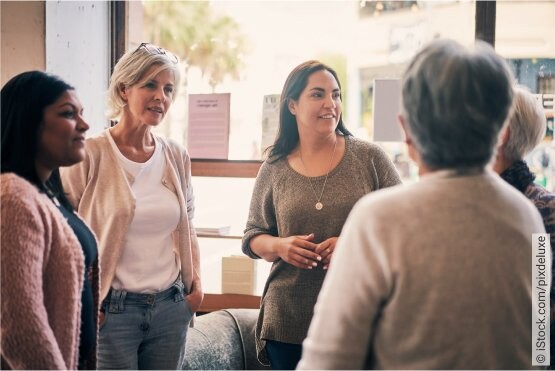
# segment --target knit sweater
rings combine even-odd
[[[107,130],[97,136],[86,140],[86,156],[84,161],[71,167],[61,169],[61,177],[70,201],[78,212],[86,221],[98,237],[101,269],[101,299],[105,298],[110,288],[118,262],[123,250],[128,229],[133,218],[136,201],[130,187],[134,181],[134,177],[122,169],[106,135],[110,135]],[[157,143],[162,143],[166,164],[162,178],[162,184],[177,195],[181,214],[178,225],[173,234],[176,257],[180,265],[181,275],[187,291],[190,290],[193,277],[193,256],[192,249],[198,249],[195,237],[192,243],[190,234],[195,233],[190,220],[193,216],[193,196],[191,184],[190,159],[185,149],[177,144],[162,137],[157,137]]]
[[[282,237],[315,233],[314,242],[319,243],[329,238],[339,236],[344,223],[352,207],[361,197],[370,192],[400,183],[400,178],[394,166],[385,153],[376,145],[346,135],[345,140],[345,153],[339,164],[329,173],[321,202],[325,205],[322,210],[315,210],[316,200],[308,178],[293,170],[285,158],[272,163],[267,161],[263,163],[256,180],[246,229],[242,244],[243,252],[253,258],[259,258],[250,248],[250,242],[253,237],[263,234]],[[321,265],[311,270],[297,268],[278,258],[273,264],[263,292],[260,314],[256,329],[257,349],[261,362],[267,363],[264,350],[265,339],[297,344],[301,344],[306,335],[313,313],[313,307],[325,276],[326,272]],[[321,189],[327,176],[309,178],[315,189]]]
[[[315,308],[315,314],[304,347],[299,369],[531,369],[532,273],[532,233],[545,233],[540,216],[532,203],[490,171],[470,175],[458,176],[448,171],[439,171],[423,176],[419,183],[401,187],[395,187],[366,196],[354,208],[339,239],[337,251]]]
[[[26,180],[12,173],[4,173],[0,176],[1,188],[1,297],[1,345],[2,368],[23,369],[77,369],[81,318],[81,298],[84,274],[84,257],[79,241],[62,215],[49,198]],[[95,264],[91,277],[95,298],[98,299],[98,266]],[[96,369],[96,358],[94,354],[87,364],[88,368]],[[97,299],[92,313],[99,311]]]

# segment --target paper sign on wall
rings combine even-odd
[[[390,141],[401,142],[405,139],[399,125],[397,116],[401,111],[401,83],[399,79],[374,79],[373,102],[373,107],[374,135],[373,140],[378,141]]]
[[[274,144],[276,137],[279,125],[279,114],[280,94],[274,94],[270,95],[266,95],[263,97],[262,120],[262,129],[261,152],[263,154],[266,148]]]
[[[188,149],[191,158],[214,159],[227,159],[229,150],[230,107],[230,93],[224,93],[220,94],[189,94],[189,101]]]

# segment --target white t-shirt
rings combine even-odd
[[[130,188],[136,200],[136,206],[133,219],[129,227],[123,252],[118,262],[112,284],[112,288],[137,293],[153,293],[163,291],[172,285],[179,273],[177,257],[174,251],[172,232],[176,229],[180,216],[179,203],[176,195],[161,182],[166,162],[161,143],[156,139],[154,153],[145,163],[139,163],[129,160],[120,152],[111,135],[107,136],[123,170],[132,175],[135,179]]]

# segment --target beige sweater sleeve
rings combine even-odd
[[[378,235],[376,230],[380,229],[381,224],[362,211],[360,205],[355,206],[345,225],[336,247],[335,256],[315,307],[315,315],[311,324],[308,335],[303,344],[303,357],[297,369],[363,369],[364,367],[373,326],[380,307],[387,297],[391,289],[390,268],[379,239],[374,239],[369,243],[368,236]]]

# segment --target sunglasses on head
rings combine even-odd
[[[166,55],[173,63],[177,64],[179,60],[178,61],[178,57],[174,54],[162,48],[146,42],[144,42],[139,45],[135,51],[139,50],[140,49],[144,49],[148,51],[149,53],[154,54],[159,54]]]

